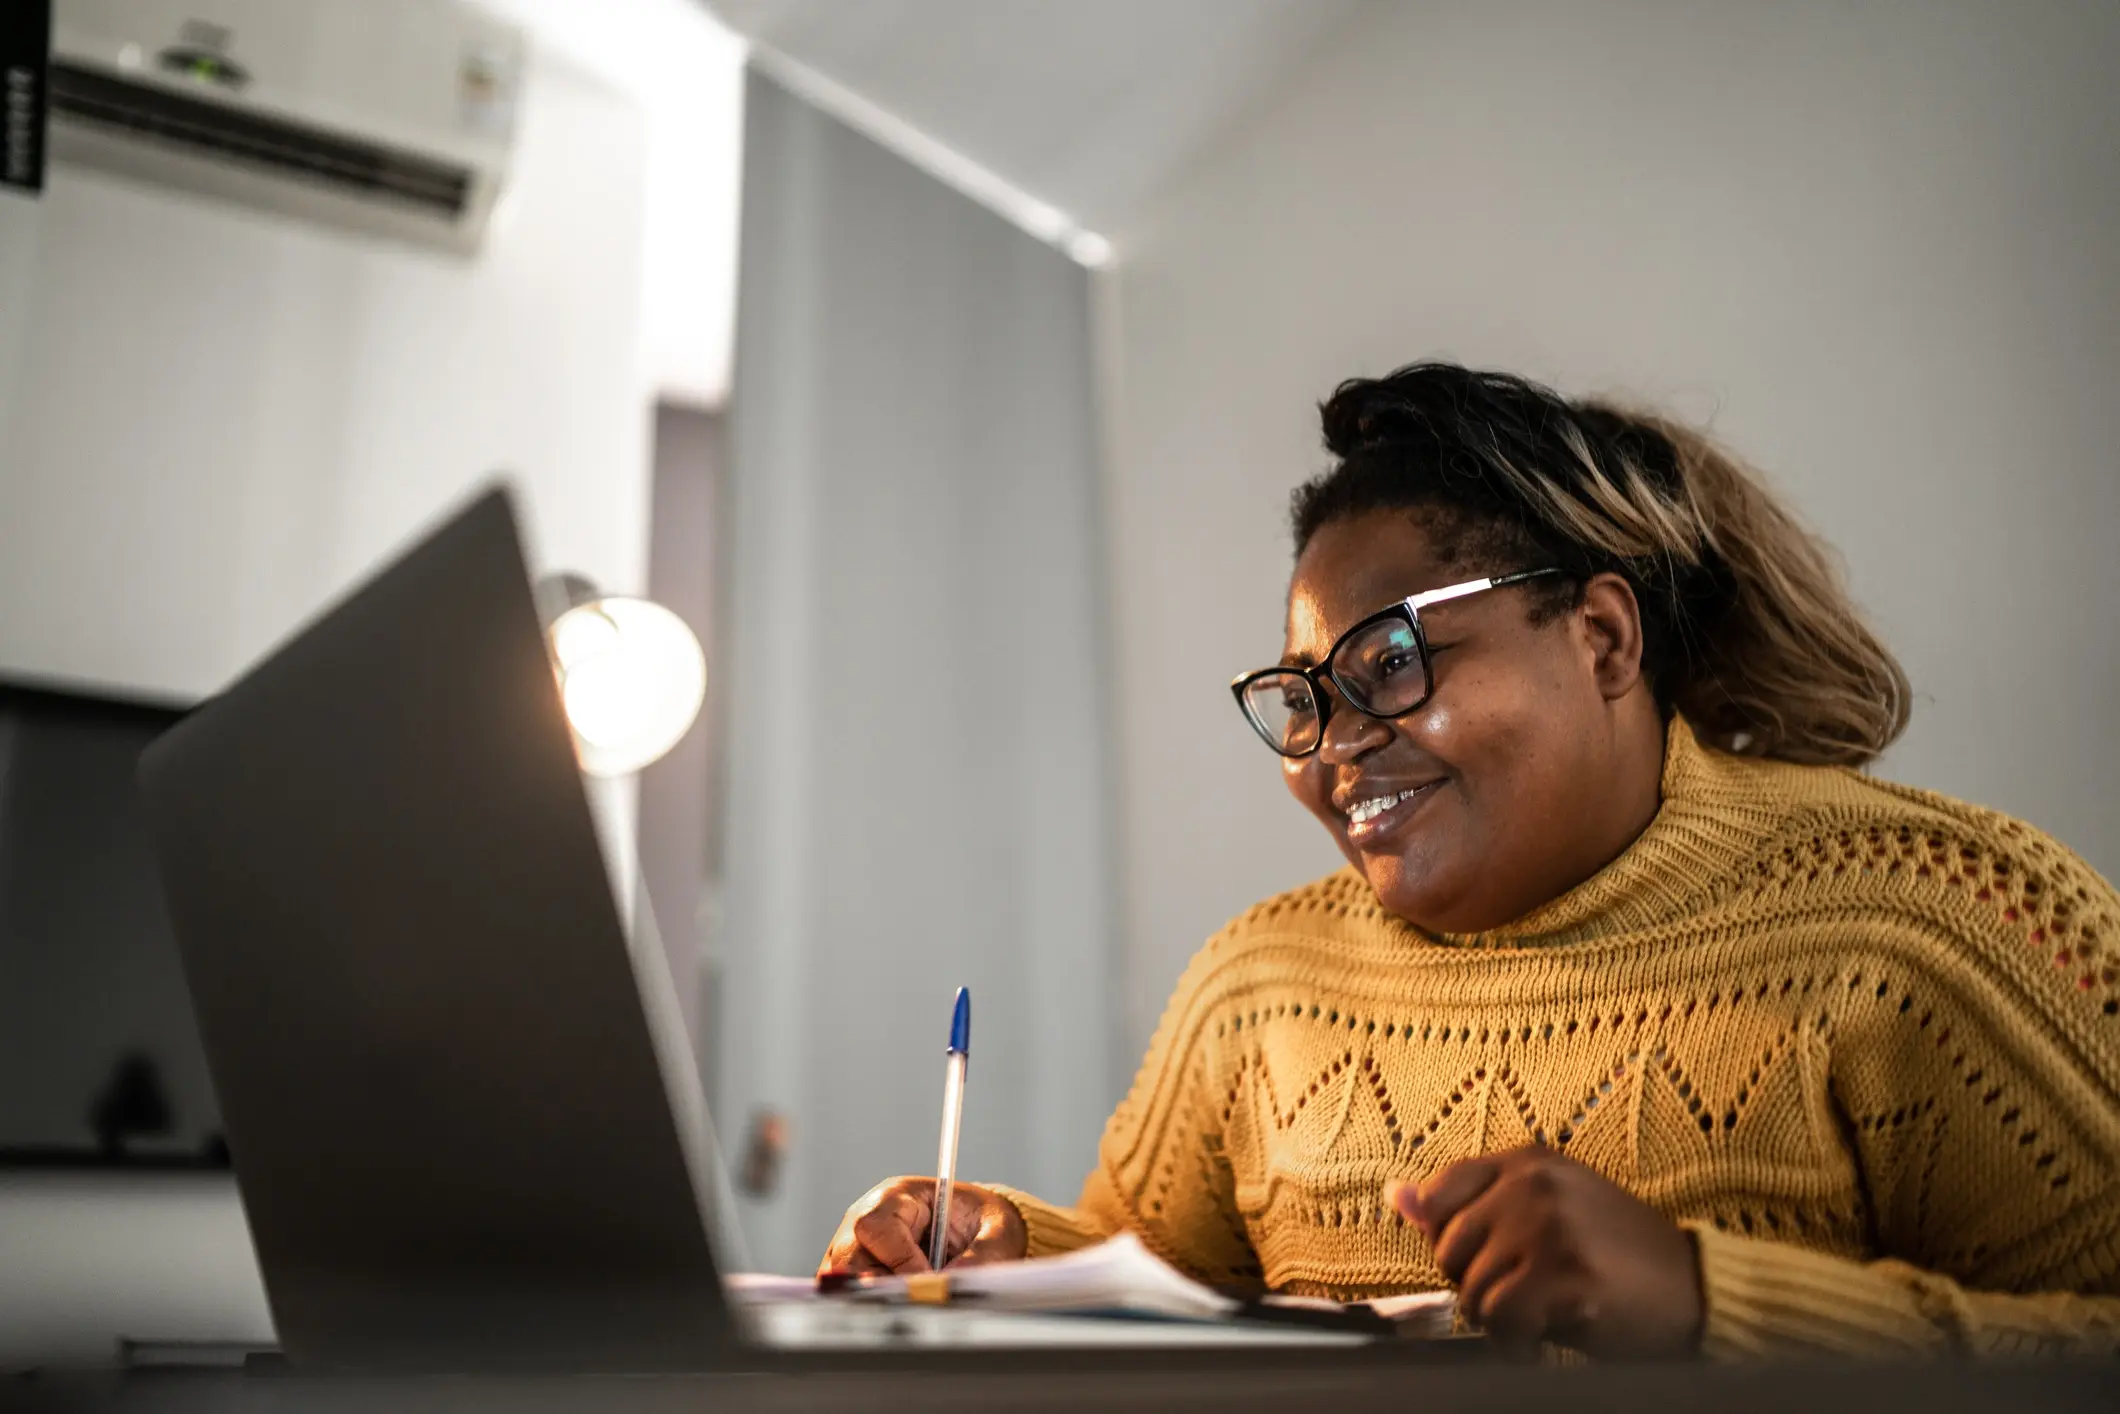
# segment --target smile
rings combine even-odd
[[[1355,803],[1346,813],[1351,824],[1364,824],[1418,794],[1420,788],[1403,791],[1393,795],[1374,797]]]
[[[1380,837],[1393,829],[1400,821],[1411,817],[1418,802],[1427,798],[1442,781],[1438,780],[1397,792],[1368,797],[1351,803],[1344,811],[1348,824],[1349,842],[1360,844]]]

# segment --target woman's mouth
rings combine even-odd
[[[1411,788],[1365,796],[1349,804],[1343,812],[1347,822],[1347,839],[1358,848],[1369,849],[1381,843],[1404,827],[1418,812],[1420,805],[1433,795],[1442,782],[1440,778]]]

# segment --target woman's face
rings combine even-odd
[[[1640,621],[1632,592],[1617,575],[1591,579],[1579,606],[1538,625],[1531,621],[1530,587],[1503,588],[1432,606],[1421,617],[1433,653],[1434,695],[1401,719],[1381,720],[1361,715],[1335,693],[1320,746],[1312,755],[1282,760],[1287,788],[1316,816],[1391,912],[1432,932],[1477,932],[1512,921],[1589,877],[1626,847],[1655,814],[1662,755],[1662,722],[1640,671]],[[1534,565],[1450,563],[1437,554],[1421,521],[1404,511],[1383,511],[1329,524],[1316,533],[1297,562],[1289,596],[1285,662],[1315,666],[1352,624],[1414,593]],[[1362,801],[1403,796],[1399,802],[1359,822],[1348,812]]]

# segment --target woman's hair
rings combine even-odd
[[[1725,751],[1817,764],[1864,765],[1901,734],[1909,713],[1909,687],[1904,671],[1855,610],[1825,543],[1802,527],[1743,464],[1699,432],[1657,416],[1596,401],[1571,401],[1527,379],[1432,362],[1341,384],[1321,409],[1325,444],[1338,464],[1294,492],[1291,508],[1297,555],[1323,526],[1371,511],[1404,510],[1427,523],[1446,562],[1480,575],[1559,565],[1571,574],[1534,598],[1534,614],[1546,619],[1579,602],[1587,578],[1609,570],[1628,579],[1641,606],[1645,674],[1662,709],[1682,712],[1707,742]]]

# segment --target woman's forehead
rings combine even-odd
[[[1292,655],[1320,654],[1357,621],[1409,596],[1466,578],[1462,568],[1440,560],[1428,532],[1407,514],[1397,513],[1366,516],[1320,528],[1299,558],[1289,586],[1285,645]]]

